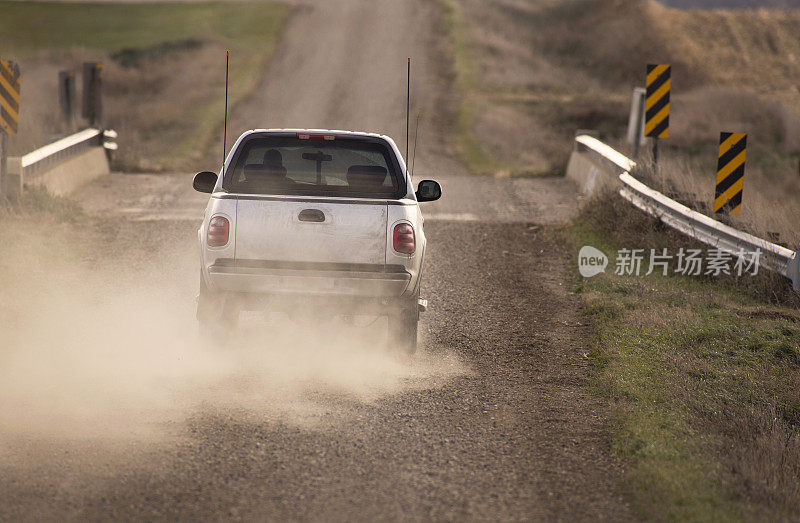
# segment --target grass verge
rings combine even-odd
[[[66,198],[52,195],[42,187],[31,187],[22,192],[21,197],[13,201],[0,199],[0,241],[6,248],[0,264],[1,283],[3,291],[0,295],[0,325],[4,325],[3,320],[13,321],[4,315],[10,310],[10,300],[23,299],[26,294],[26,282],[18,277],[21,271],[27,271],[35,276],[37,283],[52,281],[50,270],[53,264],[81,259],[84,255],[86,240],[93,234],[100,219],[88,216],[77,202]]]
[[[626,489],[630,500],[642,517],[656,519],[726,520],[762,518],[797,519],[800,500],[800,317],[795,296],[767,292],[776,282],[718,281],[671,275],[627,276],[615,274],[613,256],[607,273],[586,280],[573,273],[574,291],[580,294],[585,305],[583,313],[595,326],[595,339],[589,355],[594,364],[594,386],[616,406],[612,429],[612,450],[629,463]],[[592,245],[610,254],[620,248],[669,248],[673,253],[687,241],[609,195],[591,206],[571,228],[575,253],[582,245]]]
[[[478,72],[475,58],[471,54],[469,41],[462,12],[458,0],[440,0],[444,15],[443,19],[453,55],[453,68],[458,99],[456,107],[456,146],[460,161],[472,174],[481,174],[492,173],[503,170],[509,170],[509,166],[493,158],[485,151],[475,133],[476,112],[480,110],[480,98],[477,91]]]

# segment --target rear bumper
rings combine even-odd
[[[350,264],[329,264],[218,260],[208,268],[209,284],[216,290],[239,293],[302,295],[306,294],[336,296],[393,297],[401,296],[408,289],[413,276],[402,266]]]

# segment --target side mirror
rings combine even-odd
[[[434,201],[439,199],[442,193],[440,185],[436,181],[430,180],[423,180],[418,184],[418,188],[416,192],[417,201],[420,202]]]
[[[207,171],[203,171],[195,175],[193,182],[193,187],[196,191],[206,193],[212,193],[218,178],[216,173]]]

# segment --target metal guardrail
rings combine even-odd
[[[759,250],[762,254],[761,265],[768,269],[781,274],[791,280],[795,290],[800,290],[800,253],[743,232],[710,218],[679,203],[639,181],[628,173],[637,163],[590,135],[578,135],[576,142],[616,166],[622,171],[619,176],[622,186],[619,190],[619,194],[638,208],[657,218],[670,227],[696,240],[726,252],[733,256],[739,256],[741,251],[752,252]]]
[[[603,142],[592,136],[588,135],[577,135],[575,141],[598,155],[603,159],[608,161],[626,172],[632,170],[637,164],[633,161]]]
[[[118,145],[112,141],[118,136],[114,130],[102,130],[89,128],[35,150],[21,157],[22,176],[26,177],[45,170],[58,163],[91,147],[103,146],[108,150],[116,150]]]

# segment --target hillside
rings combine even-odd
[[[774,103],[785,103],[795,110],[800,108],[800,43],[795,36],[800,26],[800,11],[688,11],[667,8],[653,1],[623,0],[571,0],[566,2],[502,0],[489,4],[476,0],[462,0],[461,13],[470,34],[470,52],[480,73],[476,89],[487,104],[475,128],[489,149],[507,158],[532,158],[534,149],[542,147],[541,156],[551,154],[549,140],[537,134],[554,130],[565,135],[580,127],[597,129],[619,136],[626,121],[631,87],[643,84],[645,63],[673,63],[673,137],[688,143],[714,139],[707,112],[712,105],[719,125],[767,125],[759,121],[760,107],[749,115],[739,102],[737,112],[725,113],[730,92],[767,97]],[[528,131],[525,139],[509,137],[509,131],[519,129],[521,122]],[[768,137],[792,151],[790,136]],[[551,169],[563,164],[564,150],[552,160]],[[516,114],[510,120],[501,117],[508,114]]]
[[[733,10],[689,11],[670,8],[651,0],[572,0],[559,2],[540,0],[499,0],[490,4],[477,0],[463,0],[453,4],[468,36],[463,45],[475,71],[473,88],[465,99],[474,106],[471,132],[489,160],[474,170],[508,174],[538,175],[562,172],[576,129],[596,129],[602,137],[613,142],[625,136],[632,87],[643,85],[646,63],[668,63],[673,64],[671,130],[662,147],[664,161],[683,173],[693,172],[700,199],[710,198],[716,161],[716,145],[720,131],[749,132],[745,209],[757,206],[753,202],[795,201],[800,194],[797,176],[800,141],[800,42],[795,36],[800,28],[800,10]],[[772,222],[763,226],[775,231],[787,231],[794,226]],[[800,215],[787,207],[785,215]]]
[[[76,70],[76,93],[81,94],[80,68],[83,61],[97,61],[103,64],[103,125],[118,130],[120,150],[115,154],[115,168],[127,170],[169,170],[194,168],[210,140],[221,129],[226,49],[231,51],[231,107],[243,99],[254,89],[289,13],[285,5],[266,2],[240,2],[235,10],[222,3],[124,3],[20,2],[0,0],[0,44],[4,59],[12,59],[21,65],[22,81],[19,134],[10,140],[11,154],[26,153],[86,124],[79,116],[80,107],[76,108],[76,120],[71,127],[61,120],[57,95],[58,71]]]
[[[738,9],[771,8],[782,9],[789,8],[796,8],[800,7],[800,1],[796,0],[658,0],[663,4],[670,7],[689,9]]]

